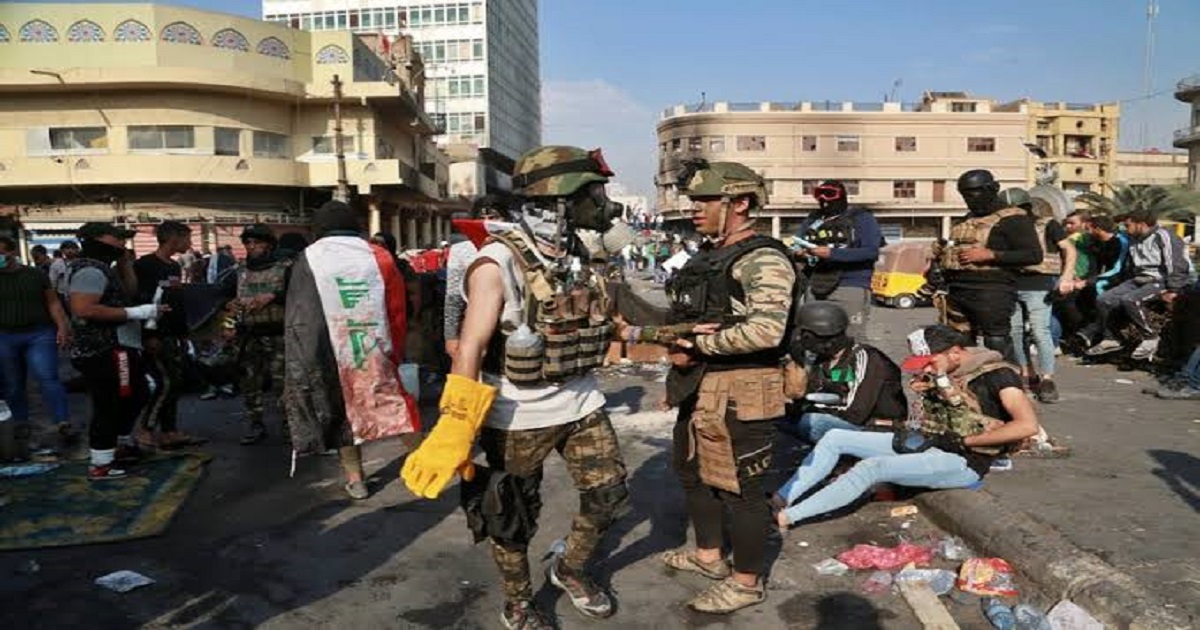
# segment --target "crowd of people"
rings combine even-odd
[[[787,245],[759,233],[754,217],[768,203],[765,181],[742,163],[688,160],[679,179],[699,242],[661,236],[645,218],[632,230],[620,220],[626,211],[605,194],[611,173],[600,152],[553,145],[532,150],[515,163],[514,197],[484,197],[470,211],[481,237],[459,237],[421,252],[400,252],[393,234],[364,235],[352,207],[332,201],[314,212],[310,238],[251,224],[241,234],[245,260],[223,247],[204,256],[194,251],[188,226],[167,220],[156,227],[157,249],[135,260],[126,245],[133,232],[109,223],[86,223],[54,256],[37,250],[30,266],[20,264],[15,241],[0,237],[0,354],[5,398],[18,422],[28,423],[26,373],[32,375],[63,438],[73,434],[67,397],[58,377],[58,353],[66,351],[89,393],[88,478],[100,482],[129,478],[149,450],[190,448],[205,443],[179,424],[178,403],[187,383],[197,383],[201,399],[241,393],[247,447],[268,438],[268,407],[274,406],[295,456],[337,451],[349,497],[367,498],[360,443],[399,435],[410,450],[400,476],[414,495],[432,500],[460,478],[462,504],[476,542],[487,541],[504,588],[503,626],[522,630],[552,627],[534,603],[528,546],[538,526],[544,463],[553,451],[562,456],[580,497],[564,548],[551,557],[547,577],[585,618],[614,615],[613,595],[591,578],[591,559],[606,533],[630,508],[627,471],[596,373],[613,341],[662,345],[670,361],[665,403],[677,411],[672,454],[695,544],[661,554],[664,566],[714,581],[686,603],[696,611],[726,614],[764,601],[768,532],[842,509],[880,483],[935,489],[973,487],[1013,452],[1061,454],[1040,424],[1031,394],[1048,404],[1058,400],[1054,366],[1060,345],[1091,360],[1125,349],[1132,361],[1152,359],[1169,374],[1151,393],[1171,399],[1200,399],[1200,297],[1183,242],[1143,210],[1116,217],[1076,212],[1060,223],[1023,189],[1001,190],[990,171],[968,170],[957,182],[969,212],[933,250],[924,291],[938,305],[937,322],[912,330],[902,362],[866,342],[872,268],[886,243],[871,212],[851,206],[843,183],[831,179],[814,188],[817,208]],[[683,254],[665,282],[669,308],[614,306],[608,282],[633,269],[653,271]],[[435,355],[449,363],[436,424],[423,431],[413,362],[430,365]],[[812,448],[782,487],[768,486],[780,431],[794,434]],[[829,481],[842,457],[858,462]]]

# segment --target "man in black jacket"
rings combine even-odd
[[[942,313],[942,322],[974,338],[981,335],[987,347],[1012,357],[1011,318],[1017,305],[1016,274],[1019,269],[1039,265],[1044,254],[1033,220],[1023,209],[1011,207],[999,194],[999,184],[988,170],[977,169],[964,172],[958,180],[958,189],[970,211],[964,220],[953,227],[950,241],[935,246],[936,266],[944,273],[947,293]]]
[[[846,332],[851,320],[839,305],[824,301],[805,304],[798,310],[797,325],[799,333],[795,338],[791,352],[793,359],[805,367],[808,378],[807,395],[800,405],[798,428],[803,440],[815,445],[825,433],[832,429],[860,430],[869,425],[892,426],[906,418],[907,406],[902,384],[900,368],[880,350],[870,345],[856,343]]]

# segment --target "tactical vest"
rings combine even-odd
[[[281,260],[262,269],[253,270],[243,263],[238,269],[237,298],[250,298],[267,294],[273,295],[284,290],[287,271],[291,261]],[[241,317],[241,324],[248,330],[278,329],[281,335],[284,318],[284,305],[273,302],[253,312],[246,312]]]
[[[850,246],[856,238],[855,227],[855,220],[858,210],[850,209],[828,220],[815,221],[807,227],[803,235],[804,239],[817,246],[825,246],[836,249]],[[824,299],[840,285],[842,265],[826,260],[814,259],[804,270],[808,278],[807,287],[818,299]]]
[[[72,315],[73,336],[69,352],[72,359],[77,359],[97,356],[110,351],[118,347],[117,328],[125,322],[108,322],[85,319]],[[101,271],[105,276],[107,283],[99,301],[100,305],[113,308],[124,308],[127,304],[121,283],[111,265],[93,259],[77,258],[69,262],[68,271],[70,277],[80,270],[89,268]]]
[[[1019,373],[1016,367],[1003,360],[984,364],[974,370],[962,375],[949,377],[953,384],[963,397],[963,404],[956,406],[938,396],[922,396],[922,403],[925,416],[920,429],[925,435],[939,435],[945,433],[954,433],[964,438],[985,432],[988,416],[982,415],[981,406],[978,399],[969,386],[972,381],[990,372],[1002,369],[1009,369]],[[1003,446],[989,446],[987,447],[968,447],[974,452],[989,456],[998,456],[1006,450]]]
[[[583,375],[600,366],[607,352],[613,330],[603,276],[585,271],[586,280],[568,288],[564,279],[554,279],[524,235],[514,230],[490,236],[487,243],[496,242],[503,244],[511,251],[524,280],[523,319],[529,328],[540,337],[540,343],[521,347],[506,342],[515,331],[498,328],[489,345],[489,350],[485,356],[485,371],[502,374],[516,386],[533,386],[563,382]]]
[[[1048,244],[1046,238],[1046,231],[1051,218],[1037,218],[1035,224],[1035,229],[1044,254],[1040,264],[1024,267],[1020,270],[1024,273],[1058,276],[1062,273],[1062,262],[1060,254],[1057,248]]]
[[[790,254],[784,245],[775,239],[756,234],[727,247],[704,247],[686,263],[667,285],[666,292],[671,304],[670,323],[718,323],[727,326],[745,321],[743,316],[735,315],[733,311],[734,300],[744,303],[745,297],[741,284],[733,278],[732,270],[735,263],[744,255],[764,247],[774,249],[790,260]],[[786,340],[790,339],[793,318],[789,317],[787,330],[779,347],[748,354],[704,357],[705,363],[709,370],[722,370],[755,367],[778,367],[786,355]]]
[[[953,226],[949,244],[940,248],[939,263],[944,271],[993,269],[997,267],[992,264],[961,264],[958,259],[959,252],[974,247],[986,247],[991,231],[1003,218],[1025,215],[1025,210],[1019,208],[1009,207],[981,217],[971,217]]]

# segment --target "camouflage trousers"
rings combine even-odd
[[[280,399],[284,382],[284,337],[280,336],[248,336],[240,341],[240,378],[239,387],[244,401],[245,415],[247,422],[252,425],[262,425],[264,410],[263,390],[269,377],[272,393],[278,403]],[[284,427],[288,426],[285,420]]]
[[[583,570],[609,527],[626,508],[627,494],[625,487],[626,471],[615,432],[608,417],[603,411],[598,411],[581,420],[567,424],[521,431],[507,431],[485,427],[479,441],[490,467],[514,475],[541,480],[544,462],[554,450],[563,458],[580,496],[580,512],[574,517],[571,530],[566,539],[566,550],[563,560],[570,569]],[[521,601],[533,599],[527,545],[502,544],[493,539],[489,541],[494,559],[500,571],[507,601]]]

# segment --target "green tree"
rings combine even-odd
[[[1090,207],[1093,211],[1114,216],[1118,216],[1134,210],[1149,209],[1158,217],[1178,221],[1191,221],[1195,215],[1200,214],[1200,194],[1185,187],[1141,186],[1137,185],[1117,184],[1110,187],[1110,194],[1106,195],[1090,192],[1080,194],[1074,201]]]

